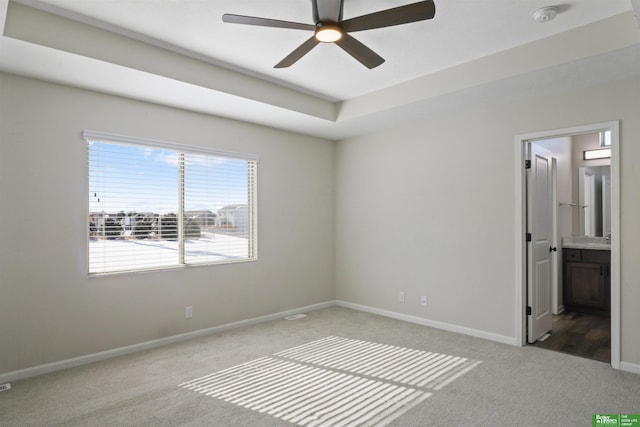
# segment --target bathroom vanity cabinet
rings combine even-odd
[[[596,314],[610,314],[610,250],[604,250],[564,248],[563,253],[563,270],[564,274],[563,293],[563,301],[565,310],[579,312],[588,312]]]

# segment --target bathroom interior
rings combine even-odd
[[[548,150],[556,162],[555,217],[557,244],[557,292],[553,292],[552,299],[553,322],[551,332],[532,345],[608,363],[611,359],[611,293],[610,289],[611,229],[611,157],[610,153],[611,133],[605,131],[550,139],[533,142]]]

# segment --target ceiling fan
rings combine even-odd
[[[314,35],[302,44],[277,64],[273,68],[285,68],[291,66],[320,43],[335,43],[350,55],[370,69],[374,68],[382,64],[385,60],[369,48],[354,38],[348,33],[403,24],[431,19],[435,16],[435,5],[433,0],[422,1],[344,20],[343,15],[344,0],[311,0],[314,25],[266,18],[229,14],[224,14],[222,18],[223,22],[260,26],[314,31]]]

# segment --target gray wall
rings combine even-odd
[[[48,363],[335,299],[334,258],[334,143],[328,141],[18,77],[0,73],[0,347],[0,374]],[[80,133],[85,129],[115,133],[259,155],[259,258],[257,262],[88,279],[86,266],[87,150]],[[186,305],[193,306],[194,318],[185,321],[184,312]]]
[[[640,182],[640,76],[600,86],[501,105],[497,100],[487,100],[487,104],[439,117],[425,118],[420,122],[388,131],[338,142],[336,161],[336,274],[338,299],[510,338],[516,337],[516,286],[515,267],[518,262],[514,252],[516,225],[516,186],[521,182],[516,173],[516,135],[621,119],[621,303],[621,358],[626,363],[640,364],[640,338],[635,325],[640,324],[640,272],[638,240],[640,236],[640,202],[636,183]],[[429,307],[420,306],[420,295],[428,295]],[[405,291],[407,300],[404,304],[398,302],[398,291]]]
[[[640,102],[640,77],[578,91],[507,104],[495,103],[424,120],[384,132],[333,142],[8,75],[0,75],[0,343],[0,373],[7,372],[334,299],[403,313],[508,338],[516,337],[515,289],[516,171],[515,134],[621,119],[621,182],[622,361],[640,366],[640,340],[633,326],[640,323],[639,249],[636,242],[640,237],[640,204],[635,183],[640,181]],[[86,275],[86,150],[80,135],[83,128],[259,154],[259,262],[90,279]],[[184,320],[184,306],[194,305],[194,319]],[[429,295],[429,307],[420,307],[419,295]],[[407,302],[397,303],[397,292],[406,291]]]

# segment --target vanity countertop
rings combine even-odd
[[[611,250],[611,246],[610,241],[603,237],[595,237],[573,236],[567,237],[562,237],[562,244],[563,248],[581,249],[602,250]]]

